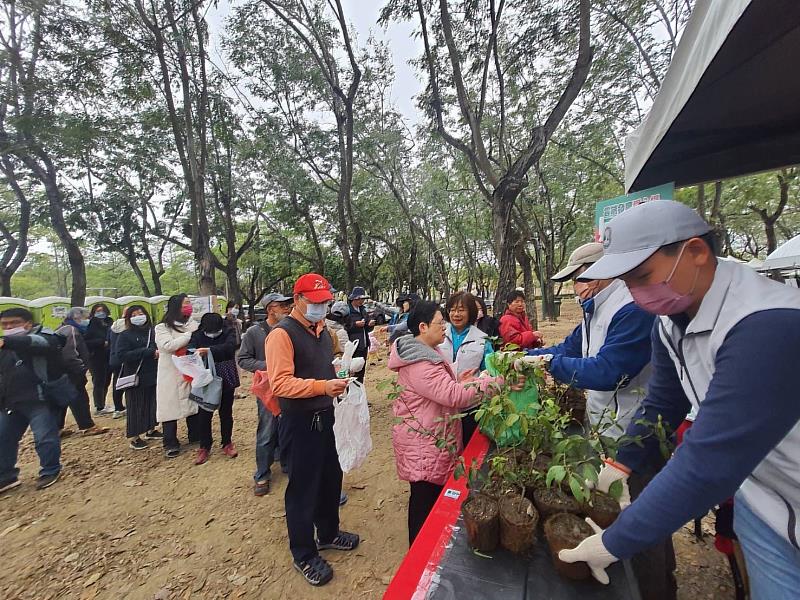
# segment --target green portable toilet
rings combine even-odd
[[[85,300],[85,305],[90,311],[93,305],[100,303],[107,305],[110,312],[109,316],[115,320],[121,317],[121,308],[117,300],[114,298],[103,296],[88,296]]]
[[[153,308],[149,298],[141,296],[124,296],[116,299],[120,309],[120,313],[119,318],[123,318],[125,312],[129,306],[136,305],[140,305],[147,311],[153,321]]]
[[[225,310],[228,300],[223,296],[218,296],[213,297],[215,300],[216,311],[221,315],[225,316]]]
[[[5,297],[0,297],[0,312],[12,308],[25,308],[30,310],[30,302],[27,300],[19,298]],[[2,329],[0,329],[0,336],[4,335]]]
[[[34,319],[44,327],[54,331],[60,327],[71,306],[70,298],[52,296],[36,299],[30,302],[30,308],[34,315]]]
[[[163,295],[152,296],[148,301],[152,307],[151,319],[155,323],[159,323],[164,317],[169,296]]]

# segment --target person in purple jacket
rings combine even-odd
[[[613,219],[604,232],[605,255],[583,274],[586,279],[622,278],[638,306],[658,316],[652,331],[652,373],[646,397],[626,433],[643,438],[643,445],[632,444],[622,446],[615,461],[607,460],[599,475],[598,488],[606,492],[615,480],[623,483],[622,505],[627,505],[615,523],[603,531],[591,523],[597,532],[573,549],[562,550],[558,557],[567,562],[586,561],[597,581],[608,583],[607,566],[656,544],[695,517],[735,494],[734,528],[746,558],[752,599],[796,599],[800,583],[800,552],[798,522],[800,507],[800,412],[796,384],[797,369],[800,364],[800,292],[760,276],[748,267],[715,258],[712,229],[691,208],[674,201],[659,200],[636,206]],[[694,424],[667,464],[630,505],[627,490],[628,476],[644,469],[659,456],[658,442],[640,420],[654,422],[659,416],[675,430],[691,410],[696,414]]]

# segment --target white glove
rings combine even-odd
[[[527,355],[514,361],[514,366],[515,370],[519,371],[523,370],[524,367],[529,365],[546,367],[553,358],[553,354],[545,354],[541,355]]]
[[[574,548],[561,550],[558,555],[559,560],[567,563],[586,562],[594,578],[606,586],[610,581],[605,569],[619,559],[610,553],[603,544],[602,537],[603,530],[590,518],[585,518],[586,521],[596,533],[587,538]]]
[[[631,504],[631,500],[628,483],[627,483],[630,471],[623,465],[607,459],[604,463],[598,475],[598,480],[596,485],[589,481],[589,487],[595,487],[599,491],[607,494],[612,484],[617,481],[621,481],[622,487],[622,492],[619,499],[620,508],[624,509]]]

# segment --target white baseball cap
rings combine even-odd
[[[603,245],[598,242],[591,242],[578,247],[569,257],[567,266],[550,278],[558,282],[565,281],[571,277],[581,266],[593,264],[602,258],[603,254]]]
[[[612,279],[625,274],[639,266],[663,246],[701,236],[711,231],[711,226],[701,218],[696,211],[679,202],[668,200],[655,200],[630,208],[613,218],[603,232],[604,256],[580,276],[578,280]]]

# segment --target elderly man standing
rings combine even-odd
[[[258,371],[266,371],[266,362],[265,345],[268,334],[286,316],[291,312],[292,298],[275,292],[264,296],[263,303],[266,310],[266,321],[249,327],[242,337],[237,363],[239,367],[251,373]],[[256,471],[254,475],[254,495],[263,496],[270,492],[271,478],[271,468],[279,442],[278,433],[278,418],[266,408],[260,399],[256,398],[258,413],[258,422],[256,438]]]
[[[358,345],[354,354],[355,358],[359,356],[365,358],[365,367],[356,375],[359,382],[363,383],[365,375],[368,351],[370,344],[369,334],[373,329],[375,323],[375,319],[370,319],[363,305],[365,301],[368,297],[364,288],[355,286],[348,297],[350,311],[345,323],[345,328],[348,334],[350,341],[357,341]]]
[[[108,428],[96,426],[91,416],[89,396],[86,389],[89,360],[89,352],[84,339],[88,324],[88,311],[81,307],[74,307],[69,310],[61,326],[55,333],[65,339],[62,355],[67,375],[77,390],[77,395],[74,400],[70,402],[69,406],[81,434],[88,436],[108,433]],[[68,436],[72,432],[65,429],[66,408],[60,408],[59,423],[62,438]]]
[[[347,379],[337,379],[333,364],[333,342],[324,322],[329,303],[333,300],[328,281],[318,274],[310,273],[299,278],[294,287],[294,307],[291,313],[279,322],[267,338],[266,349],[268,379],[281,408],[281,440],[289,459],[289,480],[285,495],[285,507],[289,540],[294,566],[312,586],[322,586],[333,578],[333,568],[318,554],[322,549],[353,550],[359,545],[359,536],[339,529],[339,509],[342,475],[335,443],[333,398],[340,395],[347,386]]]

